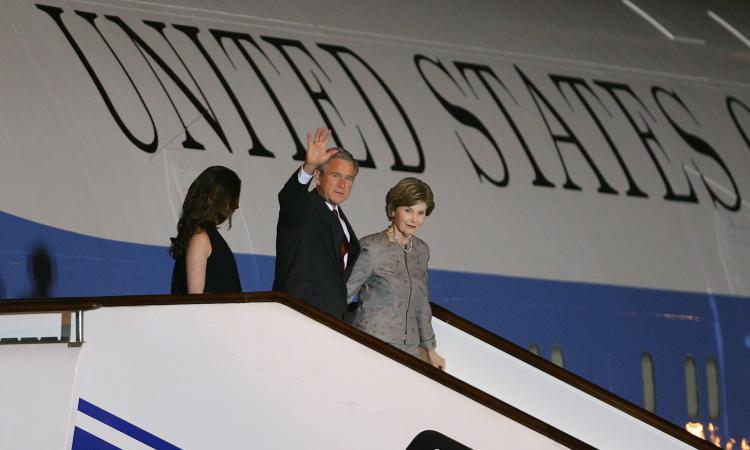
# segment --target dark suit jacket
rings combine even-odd
[[[340,224],[317,190],[308,191],[309,184],[300,184],[298,180],[298,169],[286,183],[278,195],[280,208],[277,227],[275,274],[273,289],[289,293],[320,309],[338,318],[342,318],[347,306],[346,299],[346,282],[351,272],[360,250],[357,238],[340,205],[339,212],[349,231],[350,243],[346,271],[342,274],[339,268],[340,243],[344,233]]]

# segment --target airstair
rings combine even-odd
[[[180,448],[345,449],[554,449],[558,448],[657,449],[713,448],[709,444],[671,424],[471,324],[436,305],[434,324],[441,352],[449,364],[445,373],[293,298],[274,292],[270,293],[176,296],[117,297],[0,302],[0,397],[5,407],[0,410],[0,449]]]

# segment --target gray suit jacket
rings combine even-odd
[[[417,345],[429,350],[436,348],[435,336],[431,323],[432,316],[429,300],[427,266],[429,258],[429,249],[425,242],[414,237],[412,250],[406,254],[395,242],[390,241],[387,230],[360,239],[360,253],[347,284],[347,292],[350,303],[358,295],[361,306],[353,313],[346,316],[347,320],[353,325],[418,357]]]

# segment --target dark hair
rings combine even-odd
[[[228,219],[231,229],[231,219],[233,211],[238,208],[241,185],[241,181],[235,172],[223,166],[213,166],[204,170],[191,184],[184,201],[180,218],[177,225],[177,236],[171,240],[170,254],[176,259],[183,255],[187,249],[189,240],[200,231],[216,227]]]
[[[318,170],[321,176],[322,176],[332,160],[336,159],[348,161],[352,162],[354,166],[355,170],[355,176],[357,175],[359,167],[357,161],[350,152],[344,149],[339,147],[338,149],[339,151],[331,156],[331,157],[318,167],[317,171]]]
[[[416,178],[408,177],[400,181],[387,192],[386,199],[386,213],[389,220],[393,219],[397,207],[404,206],[412,206],[421,201],[425,202],[427,208],[425,213],[429,217],[435,206],[433,193],[430,187],[424,182]]]

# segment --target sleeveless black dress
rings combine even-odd
[[[242,292],[236,261],[232,252],[227,243],[215,228],[210,228],[206,230],[209,238],[212,250],[207,262],[204,292],[208,293],[233,292]],[[186,257],[183,255],[175,260],[172,277],[171,294],[186,294],[187,292]]]

